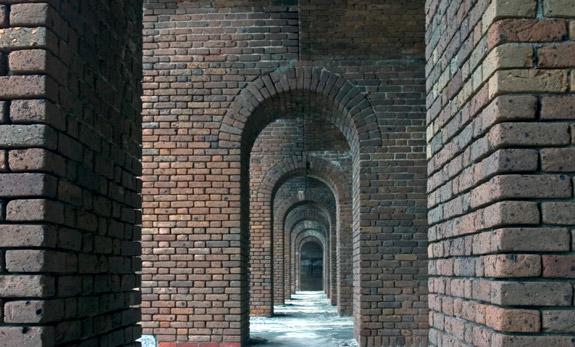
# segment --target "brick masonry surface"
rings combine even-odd
[[[429,270],[430,344],[436,346],[519,346],[531,345],[562,346],[573,345],[574,319],[573,300],[574,256],[573,239],[573,172],[572,157],[575,83],[573,52],[575,33],[575,4],[571,1],[553,0],[436,1],[426,1],[427,27],[426,39],[428,173]]]
[[[162,346],[244,346],[249,334],[249,315],[268,315],[301,285],[301,247],[312,239],[324,249],[324,289],[341,315],[353,315],[355,336],[361,346],[568,346],[574,344],[575,171],[575,4],[570,0],[381,0],[243,0],[47,1],[0,0],[0,346],[130,346],[143,332],[156,336]]]
[[[132,1],[128,4],[99,1],[0,1],[0,346],[131,346],[141,333],[140,320],[140,279],[136,272],[140,270],[140,208],[141,142],[141,1]]]
[[[156,335],[161,342],[243,342],[248,338],[248,315],[272,315],[273,307],[298,288],[300,246],[312,236],[325,246],[326,291],[341,313],[355,316],[356,338],[364,345],[426,344],[428,331],[425,198],[424,71],[424,1],[374,3],[364,0],[351,5],[346,1],[150,1],[145,2],[144,23],[143,290],[143,325],[145,333]]]

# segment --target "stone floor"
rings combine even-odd
[[[275,316],[271,318],[255,317],[250,318],[250,342],[249,346],[266,347],[331,347],[358,346],[353,337],[353,322],[351,317],[339,317],[335,306],[330,305],[329,300],[323,292],[299,292],[292,296],[292,300],[287,300],[285,305],[275,307]]]

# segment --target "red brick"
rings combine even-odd
[[[575,278],[575,256],[546,255],[542,256],[543,270],[543,276],[549,278]]]
[[[573,172],[575,169],[575,150],[571,148],[550,148],[541,150],[541,161],[542,169],[547,172]]]
[[[575,67],[575,44],[567,44],[565,45],[556,45],[544,47],[538,49],[538,59],[539,67],[544,68],[554,68],[571,67]]]
[[[510,254],[506,255],[499,255],[487,256],[484,258],[485,274],[486,277],[509,278],[520,277],[538,277],[541,273],[541,257],[538,255]]]
[[[575,203],[566,201],[564,202],[546,202],[542,203],[542,214],[543,222],[548,224],[561,225],[575,225]]]
[[[45,50],[41,49],[32,49],[28,50],[13,51],[8,57],[9,61],[9,68],[12,73],[19,74],[46,73],[47,69],[47,65],[48,57],[49,52]]]
[[[552,120],[565,119],[570,120],[575,119],[575,97],[571,96],[554,96],[550,97],[546,97],[542,98],[541,105],[541,119],[547,119]]]
[[[57,98],[58,88],[54,81],[50,78],[46,76],[27,75],[25,76],[0,76],[0,97],[7,99],[30,98],[46,98],[54,101]]]
[[[570,306],[573,298],[573,294],[571,285],[567,283],[547,282],[528,282],[496,281],[491,284],[491,302],[503,306]]]
[[[541,328],[540,312],[535,310],[529,310],[509,309],[492,306],[487,306],[486,313],[487,325],[498,331],[505,332],[539,332]]]
[[[567,28],[565,20],[547,20],[525,19],[506,19],[495,22],[490,28],[488,34],[488,47],[492,48],[500,44],[508,42],[557,42],[565,40],[567,36]]]

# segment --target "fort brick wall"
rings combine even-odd
[[[97,1],[0,1],[0,341],[0,345],[22,346],[89,345],[132,345],[141,334],[139,305],[140,269],[140,197],[141,117],[141,2],[133,1],[120,7],[117,2]]]
[[[323,246],[324,289],[341,315],[353,315],[355,336],[360,346],[476,346],[573,345],[574,319],[575,216],[573,150],[575,142],[575,5],[569,0],[381,0],[244,0],[46,1],[0,0],[0,346],[135,345],[142,332],[156,336],[162,346],[240,347],[249,340],[249,315],[272,315],[273,307],[301,288],[301,252],[307,241]]]
[[[573,168],[567,163],[573,140],[573,108],[569,106],[573,97],[573,60],[568,52],[572,49],[574,36],[574,5],[567,1],[427,1],[427,59],[428,183],[429,231],[430,343],[435,346],[515,346],[536,345],[559,346],[572,344],[573,275],[567,270],[573,258],[572,219],[569,214],[573,198]]]
[[[356,337],[365,345],[427,343],[427,318],[424,121],[423,1],[412,1],[403,9],[390,0],[375,5],[360,1],[343,21],[334,21],[324,14],[344,11],[347,2],[239,1],[158,2],[149,0],[144,6],[144,127],[143,298],[144,330],[166,342],[242,342],[247,338],[249,256],[248,241],[258,230],[273,230],[274,248],[252,247],[261,253],[262,285],[258,297],[268,300],[261,314],[271,313],[271,287],[282,288],[280,272],[271,280],[272,269],[279,271],[282,224],[274,221],[276,213],[274,200],[261,205],[250,222],[249,200],[256,187],[249,183],[250,170],[260,168],[248,164],[258,135],[278,118],[294,118],[297,113],[318,114],[342,133],[350,150],[348,190],[336,203],[348,209],[342,216],[351,222],[349,240],[338,240],[349,248],[340,258],[352,259],[351,271],[337,271],[337,246],[331,253],[331,269],[339,283],[352,282],[354,288],[333,286],[330,295],[334,303],[347,303],[339,313],[352,313],[356,322]],[[397,18],[383,26],[376,25],[381,15]],[[336,232],[344,219],[337,218],[330,228]],[[293,276],[288,264],[284,264],[284,278]],[[331,233],[330,245],[338,245],[337,233]],[[278,182],[271,180],[266,192],[273,192]],[[285,246],[284,259],[293,257]],[[305,169],[300,160],[295,170]],[[326,40],[325,32],[331,33],[331,41]],[[359,22],[372,23],[365,28]],[[262,245],[272,244],[262,239]]]

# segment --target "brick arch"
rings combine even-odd
[[[330,222],[323,210],[318,207],[309,205],[303,205],[298,208],[291,210],[287,216],[285,220],[285,225],[284,227],[286,231],[291,232],[295,225],[304,220],[308,220],[315,221],[325,226],[329,229]]]
[[[318,239],[323,240],[323,244],[325,245],[324,254],[327,254],[326,250],[329,246],[328,235],[324,234],[316,229],[312,227],[303,227],[291,235],[290,248],[291,253],[290,262],[290,272],[292,280],[290,284],[290,291],[293,295],[299,288],[298,268],[299,262],[297,261],[299,257],[299,252],[302,248],[297,245],[301,242],[301,239],[306,237],[313,236],[317,237]],[[329,259],[325,265],[329,266]]]
[[[330,278],[335,279],[334,284],[329,287],[328,297],[329,296],[333,305],[337,305],[339,315],[351,315],[353,308],[353,268],[352,255],[353,251],[352,244],[352,231],[351,188],[337,188],[342,194],[334,196],[336,205],[334,210],[330,210],[331,233],[329,239],[329,248],[330,252],[325,253],[330,256]],[[273,225],[274,235],[284,234],[285,220],[280,222],[282,208],[280,207],[277,212],[274,205],[274,218]],[[287,264],[284,268],[283,278],[287,279],[290,277]],[[344,187],[347,183],[341,174],[338,180]],[[287,205],[296,203],[294,198],[292,201],[284,201],[283,204]],[[287,261],[290,259],[287,254],[282,258]],[[281,280],[277,279],[276,284],[280,285]],[[284,297],[289,297],[287,292],[284,292]],[[276,304],[281,304],[280,300],[276,300]],[[290,250],[285,246],[285,252]],[[290,284],[284,282],[284,287]],[[325,203],[321,203],[325,206],[330,206]],[[325,164],[329,167],[334,167],[329,165]]]
[[[340,222],[337,216],[347,216],[351,219],[351,177],[342,169],[325,159],[315,156],[291,156],[287,159],[279,162],[266,172],[264,178],[257,187],[257,192],[251,196],[250,205],[251,226],[263,227],[272,229],[274,248],[273,252],[274,272],[273,280],[274,286],[274,304],[279,305],[283,304],[285,298],[289,298],[289,293],[284,289],[290,285],[286,280],[289,276],[287,270],[289,264],[282,264],[290,260],[287,256],[289,249],[283,246],[285,243],[283,219],[276,218],[272,221],[272,216],[281,216],[284,210],[280,207],[277,211],[273,203],[275,194],[280,187],[294,177],[303,175],[307,173],[311,177],[319,180],[330,190],[335,199],[335,207],[331,213],[333,217],[332,224],[336,233]],[[335,258],[335,249],[332,254]],[[331,205],[326,202],[324,205]],[[332,245],[335,247],[336,241]],[[334,265],[334,275],[336,270]],[[252,217],[257,214],[256,218]]]
[[[258,186],[256,193],[252,196],[257,199],[267,199],[272,200],[277,189],[285,182],[294,176],[307,175],[322,181],[333,191],[336,197],[340,195],[351,198],[351,182],[346,182],[345,170],[343,170],[328,160],[312,155],[292,155],[289,158],[277,163],[267,171],[264,177]]]
[[[289,67],[280,69],[260,77],[248,84],[234,99],[220,126],[220,145],[229,148],[236,148],[239,143],[245,141],[246,149],[250,150],[257,133],[270,122],[258,120],[258,124],[246,134],[246,126],[258,111],[269,108],[270,104],[284,101],[293,96],[314,95],[314,104],[306,106],[319,106],[328,119],[341,130],[352,148],[359,148],[362,141],[371,146],[381,145],[381,134],[377,127],[373,128],[372,124],[377,121],[374,109],[363,91],[340,75],[321,67]],[[278,118],[276,113],[268,114],[263,119]],[[315,107],[306,111],[319,109]]]
[[[294,229],[301,222],[306,221],[312,221],[324,226],[325,230],[329,231],[331,226],[331,222],[325,210],[320,207],[310,204],[298,206],[289,212],[285,219],[283,228],[284,232],[284,258],[284,281],[283,283],[285,299],[289,299],[293,291],[292,286],[293,277],[292,272],[292,261],[291,236]],[[327,295],[331,298],[336,296],[337,291],[335,285],[335,281],[332,281],[332,276],[326,276],[325,290]],[[327,237],[325,252],[326,259],[330,259],[336,244],[330,243],[330,237]],[[330,262],[326,266],[326,271],[330,274],[330,265],[335,272],[335,265]]]
[[[259,283],[250,282],[240,283],[243,291],[256,288],[265,299],[261,303],[262,310],[259,315],[269,316],[273,315],[273,255],[268,243],[263,236],[256,242],[250,241],[249,219],[250,215],[249,172],[249,155],[254,142],[261,130],[272,121],[281,117],[297,116],[308,112],[322,115],[339,129],[347,140],[351,149],[353,166],[352,185],[353,197],[353,231],[348,239],[356,244],[350,251],[354,256],[340,258],[354,259],[360,269],[362,261],[359,251],[360,245],[368,246],[367,242],[359,237],[363,227],[370,225],[372,216],[367,210],[360,209],[371,200],[372,190],[364,189],[359,182],[372,180],[373,165],[380,165],[369,159],[372,153],[381,152],[382,138],[377,118],[370,104],[360,91],[342,78],[325,70],[313,68],[287,68],[257,80],[250,84],[237,95],[226,111],[217,135],[217,143],[212,143],[217,150],[226,150],[229,160],[240,165],[235,167],[238,174],[230,177],[230,181],[237,182],[240,190],[234,191],[237,195],[239,210],[237,215],[231,217],[239,224],[240,243],[240,258],[247,259],[249,239],[253,249],[263,250],[257,262],[252,262],[251,266],[262,273]],[[308,76],[318,76],[320,83],[306,81]],[[356,329],[362,324],[358,315],[355,320]],[[286,81],[291,87],[286,88],[278,87]],[[360,279],[355,270],[346,273],[354,273],[359,284]],[[243,266],[239,269],[244,274],[248,266]],[[362,293],[357,290],[354,296],[361,297]],[[246,320],[247,316],[242,316],[242,323]],[[275,90],[271,94],[265,90]],[[246,308],[242,312],[250,312]]]
[[[326,254],[326,241],[325,236],[323,239],[321,234],[318,235],[314,229],[306,229],[306,230],[298,234],[298,236],[294,242],[293,252],[294,256],[293,263],[295,264],[293,274],[294,279],[293,284],[294,284],[293,291],[301,290],[301,284],[300,280],[301,276],[301,250],[306,243],[310,242],[314,242],[318,243],[321,247],[323,252],[324,265],[324,275],[322,276],[324,280],[324,291],[325,289],[325,279],[330,276],[325,276],[326,272],[325,273],[327,259]]]
[[[329,192],[329,197],[324,194],[320,194],[316,192],[308,192],[303,201],[295,194],[289,199],[283,200],[278,206],[274,206],[273,217],[273,222],[274,244],[278,244],[289,245],[289,240],[287,231],[284,226],[287,217],[291,211],[301,206],[313,206],[323,211],[324,215],[329,220],[328,230],[330,237],[329,245],[330,255],[335,254],[335,237],[333,237],[336,224],[336,204],[332,191],[326,188],[326,192]],[[279,264],[279,259],[285,260],[284,266],[277,271],[274,281],[278,295],[278,299],[275,303],[280,303],[279,298],[289,297],[288,293],[282,289],[288,287],[289,281],[286,284],[286,279],[289,269],[287,262],[290,258],[288,253],[290,252],[288,247],[284,246],[282,252],[274,252],[274,258]],[[334,261],[336,256],[333,256]]]
[[[251,263],[250,282],[250,310],[252,315],[259,316],[273,316],[273,304],[282,304],[284,300],[284,266],[282,265],[284,257],[284,243],[283,228],[277,229],[271,225],[283,225],[284,218],[290,207],[302,203],[296,195],[284,201],[277,209],[274,205],[273,217],[280,216],[282,218],[274,218],[272,224],[270,216],[267,220],[265,216],[271,212],[266,204],[250,205],[251,227],[249,236],[252,246],[250,250]],[[334,226],[336,208],[332,190],[324,184],[321,193],[315,189],[309,191],[306,197],[306,201],[316,203],[329,208],[329,214]]]

